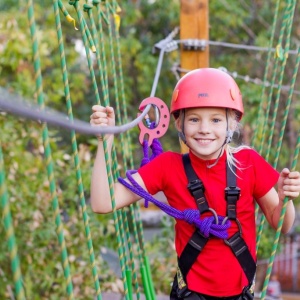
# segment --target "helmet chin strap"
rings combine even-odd
[[[186,138],[184,132],[184,125],[185,113],[185,109],[183,109],[180,115],[181,121],[181,131],[178,132],[178,135],[180,139],[181,139],[184,144],[188,146],[187,143]]]

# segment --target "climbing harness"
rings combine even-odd
[[[236,185],[235,167],[230,168],[226,162],[227,186],[225,189],[225,198],[227,202],[227,216],[223,219],[222,224],[229,220],[236,222],[238,226],[238,230],[232,237],[224,239],[225,244],[229,246],[239,262],[248,280],[249,284],[242,292],[241,299],[245,299],[249,300],[253,299],[252,291],[250,291],[256,270],[256,264],[242,236],[242,232],[241,225],[236,215],[236,204],[240,196],[240,190]],[[190,299],[191,291],[189,291],[186,282],[186,277],[189,271],[209,239],[209,236],[204,236],[202,232],[196,229],[183,251],[178,260],[178,270],[174,280],[173,288],[172,289],[174,295],[174,289],[179,299]],[[217,223],[218,221],[217,214],[213,209],[209,207],[204,193],[205,189],[203,183],[196,174],[191,164],[190,158],[188,154],[183,154],[183,162],[187,178],[189,182],[187,187],[196,202],[200,215],[207,212],[213,213]]]

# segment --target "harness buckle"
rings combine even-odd
[[[194,192],[198,190],[202,190],[203,194],[205,190],[203,183],[203,182],[198,179],[196,179],[191,181],[190,181],[187,187],[191,194],[193,195]]]
[[[228,198],[231,197],[236,197],[236,200],[239,200],[240,194],[240,188],[235,186],[230,186],[225,188],[225,198],[228,202]]]

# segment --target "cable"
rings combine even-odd
[[[234,78],[236,78],[244,80],[246,82],[250,82],[257,85],[262,85],[268,87],[272,87],[277,88],[280,86],[277,84],[273,84],[273,85],[268,81],[265,82],[259,78],[252,78],[248,75],[240,75],[235,71],[229,71],[224,67],[219,67],[219,69],[229,74]],[[174,65],[171,69],[175,75],[177,79],[178,73],[186,73],[190,71],[190,70],[178,67],[178,65]],[[281,90],[285,91],[289,91],[291,87],[292,86],[286,85],[282,86],[281,85]],[[300,91],[294,89],[293,94],[298,95],[300,95]]]
[[[246,45],[221,42],[214,41],[201,39],[185,39],[183,40],[177,40],[175,41],[179,44],[183,44],[183,47],[191,50],[192,49],[196,50],[201,49],[205,49],[206,45],[219,46],[226,47],[236,49],[241,49],[253,51],[259,51],[266,52],[270,51],[272,52],[276,52],[277,50],[276,48],[272,48],[255,46]],[[287,51],[287,54],[296,55],[298,54],[297,50],[291,50]]]
[[[111,134],[116,134],[124,132],[134,127],[140,123],[149,111],[151,107],[151,104],[147,105],[141,114],[134,120],[126,124],[120,126],[92,127],[90,123],[75,119],[71,121],[67,115],[63,114],[51,109],[42,109],[38,106],[28,102],[22,101],[19,96],[14,95],[4,91],[3,89],[0,89],[1,92],[0,97],[0,108],[4,111],[29,119],[42,122],[46,122],[49,124],[57,126],[62,127],[69,130],[74,130],[77,132],[90,135]]]

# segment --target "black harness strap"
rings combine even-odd
[[[186,277],[189,271],[208,240],[198,229],[196,229],[183,251],[178,259],[178,265],[183,277],[183,278],[186,283]],[[187,186],[191,194],[194,198],[201,215],[201,213],[210,210],[204,194],[204,187],[203,182],[199,179],[194,170],[191,164],[190,158],[188,154],[183,154],[183,162],[186,174],[189,181],[188,186]]]
[[[231,169],[227,162],[227,187],[225,190],[225,198],[227,202],[227,218],[237,222],[240,230],[224,242],[230,247],[234,254],[237,258],[242,268],[246,275],[250,285],[252,284],[256,270],[256,264],[246,244],[241,235],[241,230],[239,222],[236,216],[236,202],[238,201],[240,194],[240,190],[236,185],[236,180],[235,169]],[[178,260],[178,265],[184,280],[186,283],[186,276],[207,242],[209,238],[204,237],[198,229],[196,229],[183,251]],[[195,200],[200,213],[210,210],[204,194],[204,186],[202,181],[198,177],[193,168],[188,154],[183,154],[183,162],[186,174],[189,182],[188,184],[188,188]]]
[[[225,190],[225,198],[227,202],[227,218],[237,222],[239,229],[240,230],[231,237],[224,241],[231,249],[239,262],[248,280],[250,286],[253,282],[256,270],[256,264],[251,254],[247,245],[242,237],[242,233],[241,231],[240,224],[236,216],[236,202],[238,201],[240,194],[240,189],[236,185],[236,175],[234,174],[235,170],[231,169],[227,162],[227,172],[226,170],[227,178],[227,186]]]
[[[200,214],[204,212],[209,210],[209,207],[204,195],[205,189],[203,183],[198,177],[193,168],[191,164],[190,158],[188,154],[184,154],[182,158],[187,178],[188,178],[189,182],[187,187],[194,198],[196,202],[198,208],[200,212]]]

